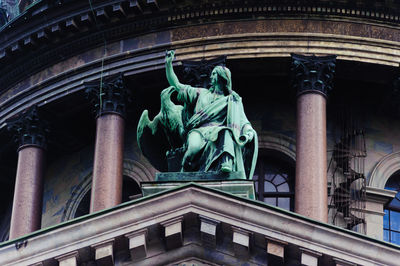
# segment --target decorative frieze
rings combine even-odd
[[[312,56],[307,56],[295,54],[292,54],[292,61],[291,70],[293,77],[293,86],[297,91],[298,96],[305,93],[319,93],[326,97],[328,92],[332,89],[333,83],[333,77],[335,72],[335,68],[336,56],[324,56],[318,57],[314,55]]]
[[[125,84],[124,78],[123,74],[119,73],[119,74],[103,78],[99,81],[89,82],[85,83],[86,90],[85,91],[93,104],[97,115],[98,116],[109,113],[114,113],[125,117],[126,109],[126,105],[129,98],[129,92]]]

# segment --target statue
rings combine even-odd
[[[170,87],[161,92],[161,109],[159,114],[151,121],[148,116],[148,110],[144,111],[139,122],[137,135],[139,146],[143,153],[157,169],[164,172],[168,168],[165,154],[169,155],[181,152],[183,154],[179,164],[181,172],[221,172],[225,173],[238,172],[243,172],[243,178],[252,178],[256,162],[258,149],[257,136],[255,131],[246,117],[240,96],[232,90],[231,74],[228,68],[221,66],[216,66],[211,73],[211,85],[210,89],[202,88],[197,88],[180,83],[173,69],[172,62],[174,58],[174,51],[168,51],[165,59],[166,67],[166,74]],[[172,93],[177,93],[177,101],[183,105],[175,104],[171,99]]]

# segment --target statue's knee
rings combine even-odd
[[[199,151],[200,151],[204,144],[204,141],[202,136],[197,132],[193,132],[188,136],[187,145],[187,151],[191,153],[195,153]]]
[[[192,157],[198,153],[201,149],[200,146],[193,145],[189,145],[187,149],[186,154],[187,156]]]

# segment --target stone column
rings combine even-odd
[[[292,54],[292,73],[294,77],[294,81],[293,85],[297,92],[297,126],[296,149],[296,169],[295,192],[295,212],[308,217],[324,222],[328,222],[327,181],[327,151],[326,128],[326,101],[327,93],[332,87],[332,83],[335,65],[335,56],[316,57],[314,56],[303,56]]]
[[[122,74],[104,79],[101,85],[99,81],[85,84],[87,88],[86,91],[91,98],[96,108],[97,115],[96,122],[96,135],[93,172],[90,212],[94,212],[115,206],[121,203],[122,199],[123,163],[124,132],[125,124],[124,119],[127,95],[127,91],[125,87]]]
[[[40,229],[41,225],[43,180],[47,130],[44,121],[40,120],[36,106],[29,109],[18,118],[7,121],[8,130],[13,131],[19,144],[18,153],[18,160],[14,195],[12,213],[10,228],[10,239],[14,239]]]

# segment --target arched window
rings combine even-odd
[[[269,204],[293,211],[294,207],[294,174],[295,170],[293,165],[288,158],[281,156],[280,158],[272,155],[267,154],[259,157],[256,169],[253,178],[255,182],[255,188],[258,200],[262,201]]]
[[[137,195],[142,193],[140,188],[138,184],[131,178],[124,176],[123,181],[122,202],[126,202],[129,201],[131,196]],[[90,207],[90,201],[91,189],[89,189],[86,193],[84,197],[83,197],[76,210],[74,217],[75,218],[82,216],[89,213]]]
[[[385,186],[385,189],[397,191],[395,198],[386,206],[385,211],[383,227],[384,231],[384,240],[390,242],[397,244],[400,244],[400,171],[397,171],[389,178]]]

